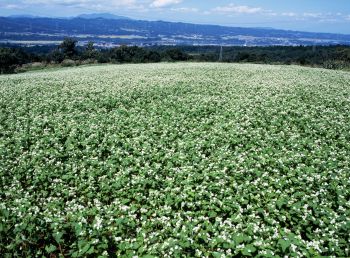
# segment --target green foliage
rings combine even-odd
[[[65,38],[62,43],[61,43],[59,47],[62,51],[63,54],[65,58],[72,59],[76,56],[77,52],[76,48],[77,40],[72,38]]]
[[[62,61],[61,64],[63,67],[71,67],[76,65],[75,61],[70,59],[66,59]]]
[[[222,58],[222,62],[248,62],[255,63],[278,64],[295,64],[321,67],[329,69],[345,69],[350,67],[350,46],[344,46],[280,46],[258,47],[227,46],[223,47]],[[188,55],[190,60],[218,62],[221,48],[218,46],[179,46],[178,50]],[[152,49],[165,53],[172,50],[172,47],[161,46],[157,47],[153,47]]]
[[[50,63],[50,62],[57,63],[55,64],[60,63],[65,59],[65,55],[58,49],[56,49],[54,50],[46,56],[46,61]]]
[[[87,44],[83,53],[82,56],[84,60],[92,60],[97,58],[98,56],[98,51],[95,49],[94,44],[93,42],[88,42],[88,44]]]
[[[291,66],[180,63],[176,64],[111,65],[44,71],[0,77],[0,253],[5,257],[206,257],[349,257],[350,200],[350,74],[346,72]]]
[[[154,51],[147,51],[146,49],[135,46],[121,46],[117,48],[114,48],[106,52],[100,54],[106,56],[106,58],[109,58],[112,62],[117,63],[140,63],[153,62],[157,62],[161,61],[160,54]]]
[[[0,63],[1,73],[22,72],[28,70],[24,67],[18,67],[24,64],[35,62],[43,62],[56,64],[60,64],[66,59],[70,59],[82,64],[103,63],[154,63],[162,61],[170,62],[181,61],[194,61],[215,62],[219,61],[226,62],[277,64],[285,64],[289,65],[294,64],[338,70],[346,70],[350,69],[350,46],[299,46],[295,47],[285,46],[257,47],[223,47],[222,55],[222,59],[219,58],[220,54],[220,48],[216,46],[177,46],[176,48],[168,46],[156,46],[143,48],[135,46],[129,46],[123,45],[119,47],[108,49],[95,48],[94,43],[89,41],[85,47],[76,46],[77,41],[71,38],[66,38],[58,48],[53,46],[49,47],[38,46],[22,48],[18,47],[14,48],[6,48],[0,49]]]
[[[0,48],[0,74],[12,73],[15,71],[16,67],[25,63],[29,61],[30,60],[30,56],[20,49],[4,48]]]
[[[178,48],[173,48],[166,50],[163,54],[163,58],[168,61],[185,61],[190,59],[189,55],[185,53]]]

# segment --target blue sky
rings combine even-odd
[[[0,16],[23,14],[28,14],[42,16],[47,16],[62,17],[73,16],[84,13],[107,12],[139,19],[177,21],[205,24],[216,24],[230,26],[253,27],[270,27],[284,29],[321,32],[330,32],[350,34],[350,0],[335,0],[331,1],[327,0],[266,0],[262,1],[252,0],[224,0],[210,1],[204,0],[200,1],[188,0],[0,0]]]

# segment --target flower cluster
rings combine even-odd
[[[297,256],[350,256],[350,73],[291,66],[274,66],[243,64],[173,64],[109,65],[27,73],[0,77],[0,253],[10,256],[67,256],[168,257]]]

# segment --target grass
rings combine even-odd
[[[66,256],[167,257],[298,256],[349,256],[350,206],[350,74],[346,72],[290,66],[275,66],[244,64],[191,63],[89,66],[28,73],[0,77],[0,252],[5,256]]]

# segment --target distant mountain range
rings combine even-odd
[[[40,16],[31,15],[25,14],[21,15],[15,15],[7,16],[10,18],[40,18]]]
[[[93,14],[84,14],[77,17],[67,18],[50,18],[21,15],[21,16],[0,17],[0,43],[7,43],[31,45],[57,44],[65,37],[73,37],[79,40],[80,44],[84,44],[88,41],[93,41],[98,45],[106,47],[110,47],[121,44],[138,45],[227,45],[250,46],[285,45],[328,45],[341,44],[350,45],[350,35],[325,33],[317,33],[280,30],[268,28],[252,28],[232,27],[213,25],[203,25],[177,22],[155,21],[136,20],[107,13],[95,13]]]
[[[96,19],[100,18],[105,19],[111,19],[118,20],[122,19],[127,20],[132,20],[129,18],[124,16],[120,16],[108,13],[93,13],[91,14],[84,14],[77,16],[77,18],[92,19]]]

